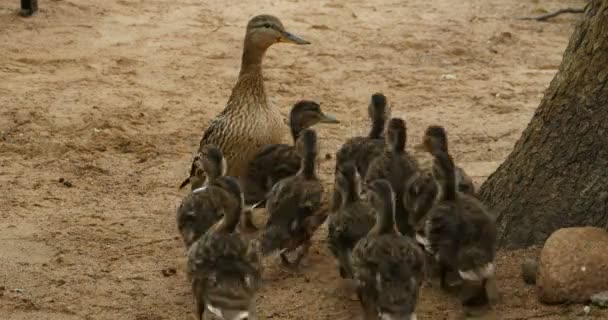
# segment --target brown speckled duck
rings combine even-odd
[[[303,100],[295,103],[290,112],[290,128],[293,141],[293,145],[285,144],[272,144],[264,146],[254,157],[249,163],[242,180],[242,184],[245,195],[245,203],[251,204],[263,201],[272,187],[280,180],[296,174],[300,170],[301,159],[296,150],[295,145],[301,131],[310,127],[318,123],[340,123],[333,115],[324,113],[318,103],[307,100]]]
[[[240,187],[236,179],[228,176],[219,177],[213,185],[226,191],[221,197],[225,197],[227,202],[237,204],[226,210],[223,218],[211,227],[208,232],[196,241],[191,247],[188,253],[188,275],[192,283],[192,288],[195,302],[196,316],[198,320],[209,319],[206,314],[212,314],[215,319],[228,320],[238,320],[255,319],[256,315],[255,306],[255,297],[260,285],[261,276],[258,264],[252,257],[251,252],[240,237],[235,231],[239,221],[244,202]],[[214,188],[210,184],[209,188]]]
[[[376,93],[372,95],[371,100],[368,106],[368,115],[371,121],[371,128],[368,136],[362,136],[352,137],[344,143],[336,153],[336,168],[346,162],[354,162],[358,172],[361,177],[365,177],[370,163],[373,159],[384,151],[385,140],[384,139],[384,132],[385,124],[390,116],[390,109],[387,104],[387,98],[381,93]],[[332,211],[337,210],[341,202],[339,198],[340,194],[334,189],[332,199]]]
[[[434,257],[439,264],[441,287],[447,289],[446,275],[450,271],[457,271],[469,292],[463,292],[462,301],[463,305],[477,307],[495,302],[497,297],[495,282],[494,278],[495,266],[494,262],[497,242],[497,231],[495,218],[478,199],[472,196],[458,191],[456,186],[455,167],[453,160],[447,152],[439,151],[434,154],[433,175],[439,187],[439,194],[436,202],[424,219],[424,233],[415,235],[418,242],[424,246],[429,255]]]
[[[189,248],[191,244],[203,235],[209,228],[223,217],[225,209],[237,205],[229,202],[234,199],[230,197],[221,196],[227,191],[220,186],[216,185],[217,179],[225,174],[226,168],[225,160],[220,150],[216,147],[212,145],[205,145],[194,159],[193,166],[192,185],[197,187],[194,192],[189,193],[182,201],[177,210],[177,226],[186,247]],[[206,175],[207,183],[206,187],[202,187],[202,177]]]
[[[337,260],[340,276],[345,279],[353,279],[353,274],[350,259],[351,253],[354,247],[359,240],[367,235],[370,229],[374,226],[375,220],[375,214],[371,206],[368,201],[360,197],[360,192],[361,184],[360,177],[353,162],[347,162],[342,164],[336,169],[335,186],[340,195],[341,203],[338,210],[331,213],[328,219],[328,232],[327,241],[329,249]]]
[[[371,182],[368,187],[369,200],[376,213],[376,221],[374,226],[365,237],[356,244],[352,254],[352,266],[354,274],[354,279],[358,282],[357,291],[364,315],[364,320],[383,320],[400,319],[415,320],[419,288],[424,274],[424,254],[415,241],[410,237],[401,235],[396,229],[395,223],[394,196],[390,183],[386,180],[380,179]]]
[[[327,208],[322,208],[323,187],[316,174],[316,157],[318,152],[317,137],[316,132],[310,129],[305,129],[301,133],[296,145],[296,149],[302,160],[301,168],[296,175],[284,179],[277,182],[269,193],[266,207],[270,216],[262,233],[255,241],[259,241],[260,245],[261,255],[265,256],[280,249],[280,255],[284,265],[297,266],[306,255],[311,244],[311,238],[320,225],[326,220],[328,212]],[[289,261],[287,254],[299,248],[301,249],[294,261]]]
[[[281,42],[302,45],[310,43],[288,32],[279,19],[270,15],[258,15],[250,20],[247,26],[240,72],[236,83],[224,110],[212,120],[203,135],[199,149],[208,144],[214,144],[221,150],[226,158],[228,167],[227,175],[236,177],[240,177],[247,164],[263,145],[281,143],[283,139],[284,121],[278,110],[270,107],[267,100],[262,73],[262,60],[267,49],[274,44]],[[191,181],[189,177],[180,185],[181,189]]]
[[[407,137],[405,120],[398,118],[392,118],[389,122],[386,131],[386,147],[385,151],[371,162],[366,175],[365,180],[365,184],[378,179],[387,179],[391,184],[392,189],[395,194],[395,219],[400,232],[405,235],[414,237],[414,231],[413,226],[410,222],[410,215],[404,203],[404,194],[406,187],[406,182],[419,170],[417,161],[406,150],[406,145]]]
[[[438,191],[437,185],[432,175],[431,170],[420,170],[416,175],[411,178],[406,185],[407,189],[404,196],[405,205],[414,216],[412,221],[417,221],[427,213],[435,202]],[[448,152],[447,134],[444,128],[433,124],[426,129],[422,145],[425,151],[432,155],[441,152]],[[456,183],[458,191],[473,196],[475,195],[475,188],[472,180],[461,167],[456,166],[455,172],[456,176]]]

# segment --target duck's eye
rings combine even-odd
[[[266,28],[271,28],[271,25],[269,23],[265,23],[263,26]]]

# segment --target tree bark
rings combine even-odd
[[[547,90],[538,108],[508,157],[480,188],[480,197],[497,215],[500,246],[507,248],[520,248],[543,243],[551,233],[560,228],[574,226],[591,226],[606,227],[608,222],[608,0],[592,0],[586,8],[583,18],[577,25],[564,54],[559,70]]]

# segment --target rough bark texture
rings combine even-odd
[[[558,72],[552,81],[531,121],[516,144],[513,151],[481,187],[480,196],[496,213],[500,234],[500,246],[508,248],[518,248],[543,243],[554,230],[572,226],[593,226],[606,227],[608,220],[608,0],[593,0],[587,7],[570,40]]]

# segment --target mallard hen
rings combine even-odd
[[[200,142],[200,148],[208,144],[214,144],[222,151],[227,160],[228,168],[227,175],[236,177],[240,177],[247,164],[263,145],[281,143],[283,139],[284,125],[283,118],[277,109],[272,108],[268,105],[262,73],[262,60],[267,49],[274,44],[281,42],[300,45],[309,44],[309,42],[287,32],[279,19],[270,15],[258,15],[250,20],[247,26],[239,76],[224,110],[210,122]],[[189,177],[180,185],[181,189],[189,183]]]
[[[404,203],[404,194],[406,183],[418,170],[418,162],[405,150],[407,138],[405,120],[398,118],[392,118],[389,122],[386,131],[386,149],[382,154],[373,159],[369,166],[365,180],[365,184],[378,179],[387,179],[391,184],[392,189],[395,194],[395,219],[400,232],[405,235],[414,237],[414,230],[409,218],[410,215]]]
[[[244,201],[238,181],[234,177],[222,176],[209,188],[222,188],[225,192],[219,196],[226,199],[222,201],[238,204],[227,209],[222,219],[215,224],[200,238],[190,247],[188,258],[188,276],[192,283],[192,288],[195,302],[196,316],[198,320],[206,319],[205,313],[211,313],[214,317],[224,320],[236,320],[255,319],[255,296],[260,286],[261,275],[257,261],[253,259],[250,251],[235,230],[238,224]]]
[[[424,274],[424,255],[421,249],[411,237],[400,235],[395,226],[394,194],[388,181],[382,179],[373,181],[368,186],[368,192],[369,200],[376,213],[376,223],[369,233],[356,244],[352,254],[352,266],[355,278],[358,284],[357,291],[366,320],[391,319],[403,319],[412,320],[417,318],[415,314],[419,288]]]
[[[245,195],[245,200],[247,204],[258,203],[256,202],[263,201],[274,184],[280,180],[296,174],[300,170],[301,161],[300,157],[295,149],[295,145],[301,131],[310,127],[318,123],[340,123],[334,116],[324,113],[318,103],[306,100],[295,103],[290,112],[290,128],[293,141],[293,145],[283,144],[270,144],[263,147],[248,164],[247,169],[242,180],[242,184]]]
[[[368,201],[360,198],[360,177],[353,162],[347,162],[342,164],[336,169],[335,186],[339,193],[342,202],[338,210],[330,214],[328,220],[328,235],[327,240],[329,249],[337,260],[340,274],[342,278],[348,279],[352,279],[353,275],[350,259],[351,253],[354,247],[359,240],[365,236],[374,225],[375,221],[375,215]]]
[[[301,167],[296,175],[283,179],[276,183],[269,193],[266,207],[269,215],[265,228],[257,240],[260,244],[261,255],[265,256],[277,250],[281,250],[280,255],[283,263],[296,267],[307,253],[311,243],[310,239],[318,228],[327,218],[328,210],[322,206],[323,187],[316,174],[316,158],[318,151],[317,136],[314,130],[304,129],[301,133],[295,148],[302,160]],[[286,254],[299,248],[301,249],[294,261],[289,261]]]
[[[376,93],[372,95],[371,100],[368,106],[368,115],[371,121],[371,128],[368,136],[362,136],[352,137],[344,143],[336,153],[336,168],[346,162],[353,161],[361,177],[365,177],[370,163],[374,158],[382,153],[384,149],[384,132],[385,124],[390,116],[390,109],[387,104],[387,98],[381,93]],[[341,201],[339,192],[334,188],[332,199],[332,211],[337,210],[340,205]]]

